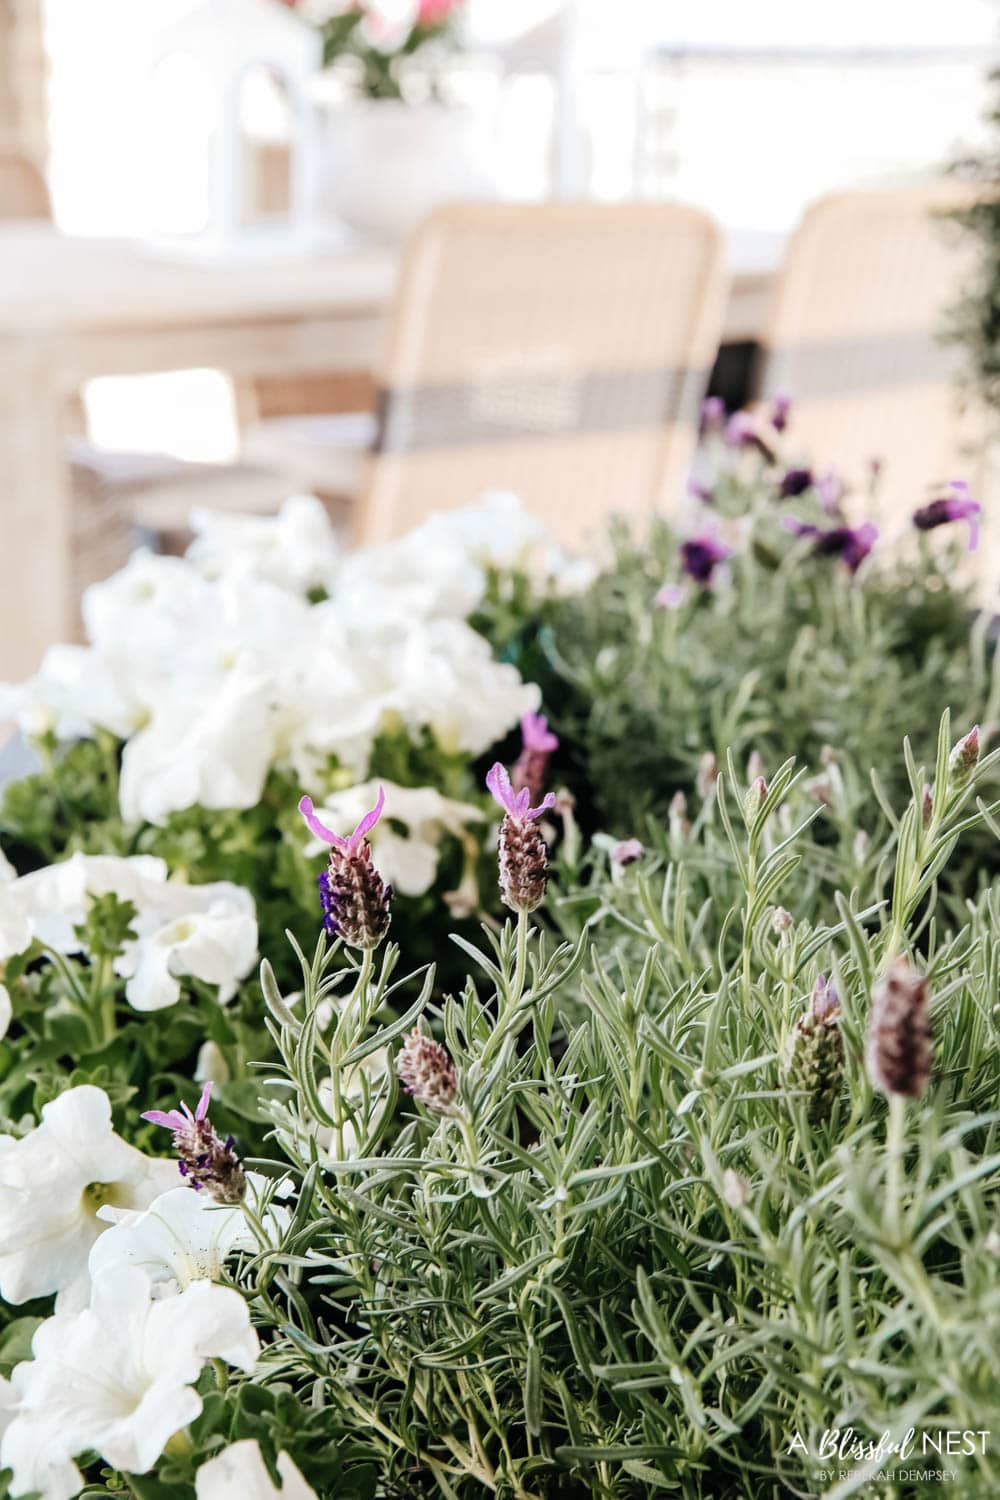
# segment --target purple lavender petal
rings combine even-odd
[[[378,796],[375,806],[362,818],[353,832],[344,843],[344,847],[356,849],[381,817],[385,801],[384,787],[380,785]]]
[[[559,748],[559,738],[549,730],[547,718],[540,714],[527,713],[521,717],[520,725],[524,750],[548,754]]]
[[[512,816],[516,816],[515,798],[509,775],[502,763],[496,761],[486,776],[486,785],[496,801],[504,810]]]
[[[350,847],[348,839],[329,830],[314,813],[314,805],[311,797],[303,795],[298,804],[298,809],[310,830],[316,837],[339,849],[344,850]]]

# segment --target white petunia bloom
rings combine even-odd
[[[434,788],[407,788],[388,781],[368,781],[327,797],[317,815],[334,833],[349,834],[376,799],[380,784],[385,790],[384,816],[368,834],[375,863],[384,879],[403,895],[422,895],[436,879],[442,839],[448,834],[461,839],[470,824],[485,823],[485,814],[473,805],[442,797]],[[325,851],[326,845],[315,839],[306,846],[309,856]]]
[[[76,853],[68,859],[0,885],[0,961],[26,949],[35,938],[65,955],[82,951],[82,944],[74,929],[85,921],[90,897],[111,893],[136,905],[137,914],[132,924],[136,937],[126,942],[115,971],[127,979],[125,996],[138,1011],[160,1009],[178,1002],[182,977],[191,976],[218,987],[220,1002],[229,1000],[256,961],[257,929],[253,898],[247,890],[225,881],[198,886],[168,879],[166,862],[153,856],[92,856]]]
[[[39,1490],[44,1500],[69,1500],[83,1482],[73,1458],[92,1449],[113,1467],[139,1474],[149,1471],[172,1436],[199,1416],[203,1402],[193,1387],[206,1360],[218,1357],[250,1373],[260,1351],[246,1303],[238,1292],[200,1279],[176,1296],[156,1298],[152,1282],[141,1270],[128,1266],[114,1268],[94,1278],[90,1306],[73,1316],[57,1316],[44,1322],[33,1337],[33,1359],[16,1367],[12,1378],[19,1406],[0,1443],[0,1464],[14,1469],[13,1492]]]
[[[122,758],[119,792],[122,816],[128,822],[163,823],[171,812],[198,804],[207,808],[251,808],[259,802],[275,748],[270,678],[247,661],[213,675],[200,694],[190,678],[161,700],[145,726],[126,744]]]
[[[6,1035],[12,1018],[12,1007],[9,993],[6,987],[0,983],[0,1040]]]
[[[277,1456],[277,1468],[281,1483],[280,1490],[273,1482],[264,1463],[258,1443],[253,1439],[244,1439],[231,1445],[199,1469],[196,1476],[196,1500],[231,1500],[237,1496],[242,1500],[317,1500],[315,1492],[306,1482],[295,1464],[284,1451]]]
[[[89,1270],[94,1283],[101,1274],[125,1266],[139,1267],[152,1282],[158,1295],[184,1290],[198,1280],[220,1281],[226,1260],[238,1250],[253,1250],[256,1243],[241,1206],[222,1206],[186,1185],[177,1186],[160,1195],[144,1211],[136,1212],[105,1206],[98,1216],[110,1225],[94,1244],[89,1257]]]
[[[331,757],[359,781],[368,775],[372,748],[379,734],[401,728],[418,737],[428,731],[448,753],[480,754],[538,705],[538,689],[523,682],[513,666],[495,662],[488,643],[465,622],[484,598],[490,569],[523,569],[547,590],[555,586],[539,523],[509,494],[491,494],[474,507],[435,515],[400,540],[342,554],[321,506],[304,496],[290,502],[276,518],[200,516],[198,536],[186,560],[138,552],[118,574],[87,590],[82,607],[90,646],[55,648],[33,681],[0,692],[0,718],[13,716],[28,735],[50,730],[66,741],[104,728],[124,740],[119,792],[122,816],[128,822],[162,824],[171,813],[194,806],[234,810],[257,805],[271,767],[290,767],[308,789],[325,789]],[[305,592],[320,585],[329,597],[311,606]]]
[[[176,1165],[170,1160],[147,1158],[113,1132],[109,1097],[99,1088],[85,1085],[68,1090],[43,1107],[41,1123],[25,1137],[0,1136],[0,1295],[13,1304],[60,1291],[72,1302],[87,1285],[87,1260],[91,1247],[105,1227],[97,1213],[105,1203],[128,1209],[143,1209],[176,1182]]]
[[[195,537],[186,554],[189,561],[207,578],[234,577],[244,580],[263,579],[299,595],[316,588],[330,589],[342,551],[324,505],[314,496],[305,495],[289,498],[275,517],[196,509],[190,520]]]

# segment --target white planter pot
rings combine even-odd
[[[434,103],[408,104],[394,100],[356,100],[328,106],[325,118],[325,145],[321,199],[322,211],[363,234],[394,240],[401,239],[432,209],[444,202],[491,196],[493,182],[492,159],[493,121],[489,110]]]

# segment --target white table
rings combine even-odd
[[[203,367],[221,368],[236,377],[372,370],[377,362],[382,331],[396,279],[398,254],[385,248],[337,249],[281,259],[242,257],[224,261],[175,257],[132,242],[67,238],[45,223],[0,226],[0,675],[16,677],[34,670],[47,644],[70,636],[73,626],[70,578],[72,497],[65,453],[67,399],[92,377]],[[773,271],[750,256],[746,271],[735,274],[723,338],[731,340],[758,337],[766,320]]]

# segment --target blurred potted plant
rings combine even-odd
[[[461,47],[462,0],[283,0],[316,24],[323,38],[323,60],[330,86],[323,89],[328,146],[324,204],[342,221],[361,232],[392,238],[401,237],[438,202],[483,194],[488,189],[487,146],[489,123],[482,110],[457,101],[447,73]]]

